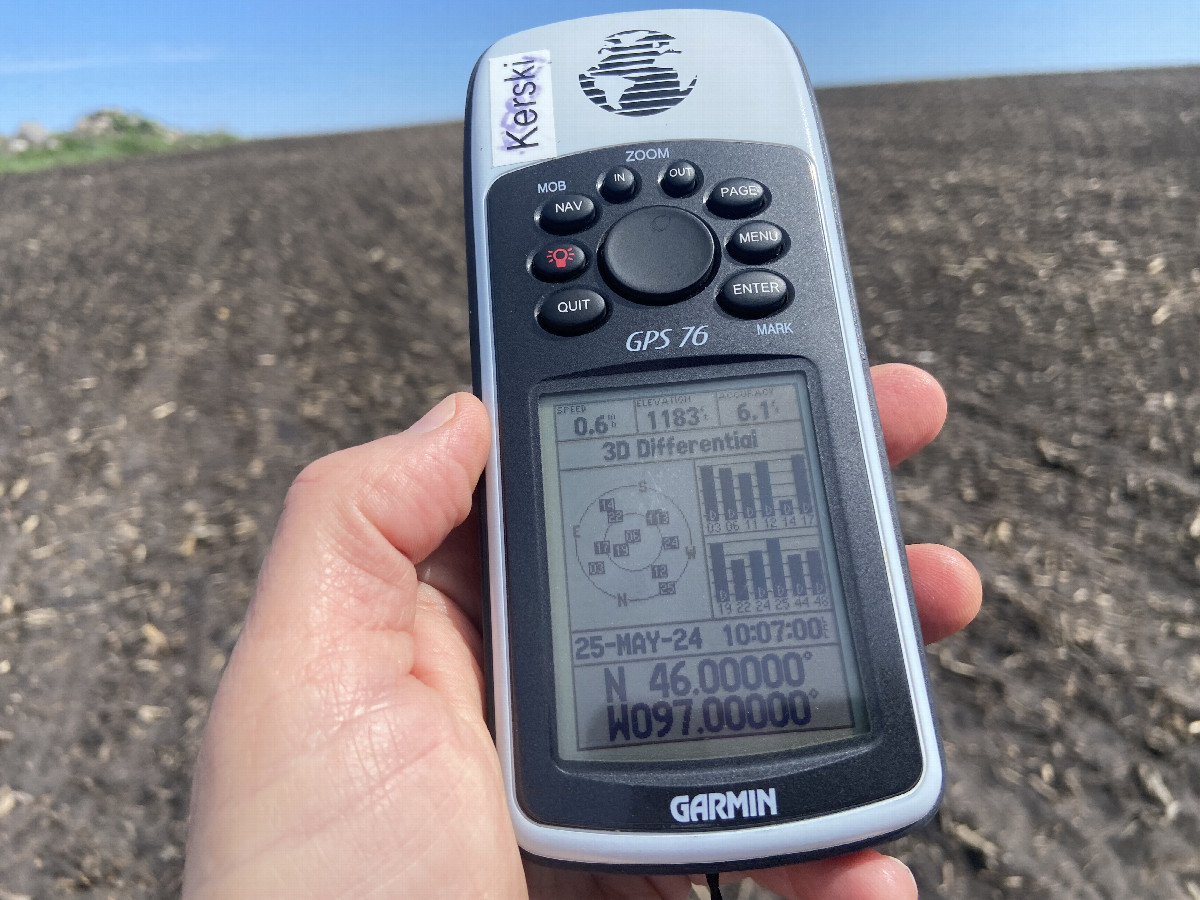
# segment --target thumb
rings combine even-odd
[[[430,555],[470,512],[473,491],[487,458],[489,438],[486,412],[476,397],[461,392],[443,400],[406,431],[324,457],[304,468],[291,487],[244,626],[249,634],[272,637],[295,649],[297,640],[336,642],[349,630],[409,631],[414,620],[417,579],[415,565]]]
[[[241,634],[213,704],[194,778],[186,880],[197,897],[201,886],[271,876],[271,866],[316,867],[335,882],[341,866],[361,877],[410,837],[411,818],[443,814],[462,797],[489,797],[499,822],[503,808],[491,742],[479,712],[477,678],[466,642],[456,636],[452,603],[435,615],[428,610],[430,588],[420,588],[414,564],[428,556],[469,513],[473,491],[488,455],[489,431],[482,403],[467,393],[445,399],[408,431],[327,456],[306,467],[292,485]],[[474,690],[473,716],[458,714],[470,705],[447,701],[444,685],[427,683],[431,653]],[[435,766],[448,758],[461,768],[452,792]],[[510,834],[488,834],[487,847],[512,841]],[[440,788],[430,792],[421,778],[433,778]]]

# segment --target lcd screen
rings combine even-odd
[[[565,760],[656,761],[713,758],[783,750],[831,741],[866,731],[866,715],[835,554],[805,377],[792,374],[544,395],[538,405],[544,483],[559,755]]]

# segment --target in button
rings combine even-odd
[[[637,192],[639,184],[638,177],[634,171],[624,166],[618,166],[609,170],[603,177],[600,183],[600,191],[604,199],[612,203],[621,203],[633,198]]]

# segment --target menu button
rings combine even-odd
[[[727,244],[730,255],[739,261],[746,263],[762,263],[778,257],[783,252],[786,236],[782,229],[772,223],[760,220],[756,220],[742,225],[734,231]]]

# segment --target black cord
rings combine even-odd
[[[722,893],[719,884],[719,873],[706,873],[707,884],[710,894],[711,900],[723,900]]]

